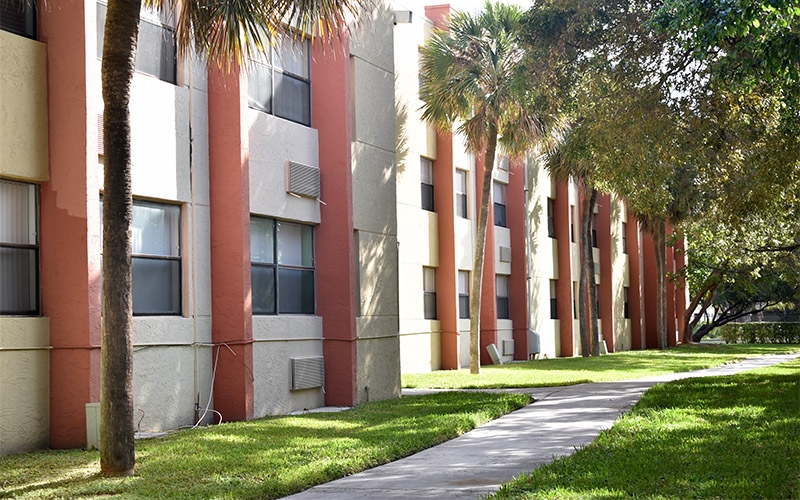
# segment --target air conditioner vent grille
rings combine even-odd
[[[287,191],[294,194],[314,198],[319,198],[320,194],[320,169],[316,167],[290,161],[287,161]]]
[[[291,374],[291,390],[298,390],[322,387],[324,383],[324,357],[290,358]]]

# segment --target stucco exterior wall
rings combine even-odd
[[[357,351],[357,401],[393,398],[400,395],[398,279],[399,275],[397,213],[395,175],[396,157],[396,120],[394,102],[395,91],[394,74],[393,10],[382,2],[376,2],[362,18],[358,29],[354,30],[350,46],[352,111],[352,142],[353,226],[356,232],[357,278],[359,315],[356,319]]]
[[[255,417],[293,412],[325,405],[322,388],[314,388],[295,391],[291,391],[291,358],[315,357],[322,356],[322,322],[319,316],[296,316],[292,315],[264,316],[253,316],[253,336],[255,344],[253,350],[254,400],[254,413]]]
[[[50,335],[48,318],[0,317],[0,456],[24,452],[47,447],[49,443],[49,383]]]
[[[627,212],[624,201],[613,194],[610,198],[611,202],[610,216],[611,220],[611,250],[612,272],[613,316],[615,347],[616,351],[628,350],[632,349],[631,320],[624,317],[624,289],[629,286],[629,275],[628,254],[624,253],[622,243],[623,223],[627,223]]]
[[[547,206],[547,199],[555,196],[553,184],[547,172],[540,163],[531,160],[529,164],[528,179],[528,221],[529,239],[528,243],[529,259],[529,296],[530,325],[540,336],[540,357],[554,357],[561,354],[559,331],[560,321],[570,321],[570,318],[550,319],[550,280],[559,279],[557,243],[555,239],[548,237]]]
[[[11,178],[22,179],[35,182],[47,180],[49,175],[48,169],[49,165],[46,60],[46,45],[0,30],[0,114],[0,175]]]
[[[250,206],[252,213],[308,223],[320,223],[320,207],[318,201],[289,195],[286,191],[286,166],[288,161],[319,167],[318,133],[315,129],[261,112],[252,108],[248,111],[249,123]],[[325,185],[324,175],[321,179],[321,185]]]

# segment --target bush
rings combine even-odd
[[[720,336],[726,343],[775,344],[800,343],[800,323],[783,323],[761,322],[759,323],[729,323],[717,328]]]

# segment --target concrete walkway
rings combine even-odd
[[[610,428],[619,417],[630,409],[649,388],[659,383],[692,377],[728,375],[755,368],[770,366],[800,357],[800,353],[760,357],[711,369],[667,375],[630,381],[586,384],[555,388],[537,388],[513,390],[533,395],[535,403],[490,422],[457,438],[409,457],[313,488],[286,498],[302,500],[389,499],[473,499],[494,491],[520,473],[550,462],[555,458],[567,455],[594,440],[601,430]],[[433,391],[417,390],[403,390],[404,396]]]

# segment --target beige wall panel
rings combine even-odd
[[[0,31],[0,114],[0,176],[36,182],[48,180],[49,170],[46,58],[46,45],[4,31]]]
[[[26,318],[0,317],[0,456],[24,452],[48,447],[49,441],[49,378],[50,374],[49,359],[49,318]]]
[[[324,406],[324,396],[322,388],[314,388],[291,391],[291,358],[315,357],[322,356],[322,340],[311,339],[310,340],[276,341],[258,341],[253,344],[254,406],[254,417],[258,418],[267,415],[284,414],[305,409]],[[274,332],[282,336],[289,336],[287,332]]]
[[[382,338],[359,338],[357,347],[358,357],[357,389],[358,391],[357,402],[364,402],[396,398],[400,396],[400,346],[398,336]]]
[[[389,318],[392,323],[381,335],[388,334],[396,334],[398,327],[398,252],[397,239],[391,235],[359,231],[358,238],[360,305],[360,313],[362,317],[367,316]]]
[[[440,333],[437,329],[433,331],[429,328],[427,332],[402,333],[399,338],[400,344],[400,356],[401,368],[403,373],[422,373],[441,369]]]
[[[312,223],[320,223],[320,205],[318,201],[310,198],[293,196],[287,193],[286,176],[287,161],[291,161],[315,167],[319,167],[318,132],[314,129],[252,109],[248,113],[249,125],[250,208],[252,213],[288,220]],[[321,198],[323,202],[327,196],[334,197],[338,193],[326,192],[324,174],[321,178]]]
[[[381,149],[361,143],[353,143],[353,218],[354,228],[358,230],[390,235],[397,235],[396,195],[394,152]]]

